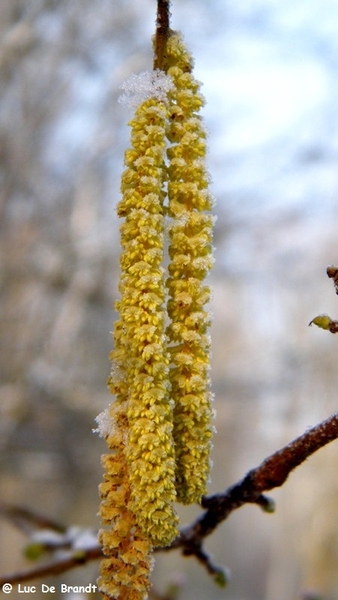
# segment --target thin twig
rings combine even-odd
[[[154,64],[153,62],[154,69],[159,69],[164,70],[164,63],[167,39],[168,39],[170,30],[170,0],[157,0],[157,12],[156,29],[154,47]]]
[[[181,549],[183,555],[188,556],[194,555],[215,578],[226,576],[203,549],[204,539],[208,536],[235,510],[248,503],[258,504],[266,512],[273,512],[274,502],[262,493],[284,484],[290,473],[316,451],[338,438],[338,412],[326,420],[310,429],[284,447],[267,458],[257,467],[249,471],[242,480],[221,493],[202,498],[202,507],[207,510],[190,525],[181,530],[180,534],[169,547],[155,549],[156,552]],[[14,573],[0,578],[0,588],[5,583],[17,583],[43,577],[49,575],[57,575],[88,562],[102,557],[102,551],[100,546],[96,545],[88,549],[79,550],[64,558],[55,557],[54,560],[40,566]]]
[[[166,550],[183,547],[185,555],[197,554],[200,550],[203,540],[214,531],[217,526],[227,518],[232,511],[248,503],[255,503],[263,507],[266,512],[272,512],[273,507],[270,499],[263,496],[263,492],[279,487],[285,482],[291,472],[315,452],[332,441],[338,438],[338,412],[326,420],[310,429],[281,449],[263,461],[257,468],[253,469],[238,483],[232,486],[225,492],[202,498],[202,506],[207,509],[193,524],[183,529],[180,534]]]
[[[0,507],[0,514],[7,518],[11,522],[20,530],[28,536],[38,530],[45,530],[47,529],[62,534],[66,532],[66,528],[61,524],[55,521],[45,517],[26,508],[16,506],[1,504]]]
[[[76,567],[82,566],[88,562],[101,558],[102,558],[102,548],[98,545],[91,548],[75,552],[71,555],[64,558],[55,558],[47,563],[45,563],[36,567],[22,570],[11,574],[0,577],[0,589],[6,582],[11,584],[38,579],[48,576],[59,575]]]

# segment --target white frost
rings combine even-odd
[[[165,102],[167,99],[168,92],[174,88],[171,77],[167,75],[162,71],[158,69],[150,72],[143,72],[137,75],[135,74],[131,75],[126,81],[122,83],[120,87],[124,92],[119,98],[119,102],[125,105],[129,108],[135,108],[140,105],[146,100],[151,98],[155,98],[159,101]]]
[[[114,428],[114,424],[111,418],[110,413],[109,406],[95,418],[95,420],[98,426],[96,429],[92,429],[94,433],[98,433],[101,437],[105,439],[111,433],[113,428]]]
[[[97,531],[93,529],[79,527],[77,526],[71,526],[67,531],[67,539],[71,545],[72,549],[78,549],[83,550],[90,549],[98,545]]]

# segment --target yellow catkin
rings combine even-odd
[[[209,374],[210,364],[210,341],[208,333],[211,317],[205,306],[210,298],[210,288],[203,282],[213,263],[212,250],[212,237],[213,219],[211,212],[213,200],[208,188],[208,175],[205,164],[206,148],[206,136],[199,113],[204,100],[199,91],[199,84],[192,75],[192,61],[179,34],[174,34],[169,39],[167,47],[167,72],[173,80],[174,88],[169,94],[171,123],[168,134],[171,145],[167,151],[169,161],[168,176],[169,218],[171,218],[169,248],[170,261],[167,285],[169,293],[168,314],[170,321],[167,331],[169,339],[171,359],[170,378],[174,403],[174,433],[176,460],[176,487],[178,500],[186,504],[200,501],[201,497],[206,491],[206,484],[209,476],[212,429],[211,420],[212,416]]]
[[[120,299],[115,303],[119,316],[114,326],[114,349],[111,354],[112,370],[108,385],[115,399],[111,406],[97,418],[100,433],[106,440],[110,452],[102,457],[105,474],[100,489],[101,499],[100,514],[105,527],[99,535],[105,557],[100,566],[99,588],[106,600],[145,600],[150,583],[149,576],[152,566],[151,552],[154,547],[168,545],[178,534],[178,519],[173,506],[176,499],[184,503],[199,502],[205,491],[209,473],[211,444],[210,341],[208,332],[211,318],[206,306],[210,298],[210,289],[204,281],[212,266],[212,197],[208,190],[208,176],[205,165],[206,139],[199,112],[203,102],[198,83],[192,75],[192,62],[179,34],[172,32],[166,50],[165,74],[157,70],[133,79],[131,88],[142,94],[131,123],[131,147],[125,152],[125,165],[121,185],[122,198],[118,206],[118,214],[121,218]],[[163,266],[165,220],[169,221],[169,262],[167,274]],[[129,103],[131,97],[127,88],[126,98]]]
[[[111,453],[103,455],[102,462],[105,471],[104,480],[100,487],[101,503],[99,512],[103,523],[110,529],[101,530],[99,536],[105,558],[101,561],[98,582],[99,588],[105,599],[126,600],[144,600],[147,596],[147,592],[150,585],[149,576],[152,566],[151,545],[147,537],[142,534],[135,520],[135,515],[129,510],[130,489],[128,469],[124,448],[126,417],[123,402],[121,398],[112,405],[108,414],[105,418],[111,422],[110,433],[105,437]]]
[[[110,408],[97,418],[99,431],[106,440],[111,453],[103,456],[104,480],[100,487],[101,500],[100,513],[103,523],[109,527],[99,533],[105,557],[100,566],[99,588],[105,598],[123,600],[144,600],[147,595],[152,564],[151,551],[154,546],[169,544],[177,534],[177,518],[173,505],[176,496],[173,433],[173,408],[169,393],[169,356],[166,348],[165,325],[165,287],[163,266],[164,220],[165,139],[168,117],[167,106],[162,97],[149,97],[140,104],[130,125],[132,146],[125,154],[125,168],[121,184],[122,198],[118,206],[118,214],[125,219],[121,227],[121,274],[119,288],[121,296],[116,305],[119,317],[114,326],[114,349],[111,354],[112,369],[108,384],[115,399]]]
[[[141,530],[154,546],[169,544],[177,534],[177,519],[173,506],[176,495],[175,488],[175,466],[174,459],[172,403],[170,399],[169,360],[165,335],[165,288],[163,263],[164,233],[164,193],[163,189],[165,173],[164,161],[167,120],[167,105],[156,98],[149,98],[141,104],[130,124],[132,128],[132,148],[125,153],[126,169],[122,176],[121,189],[123,196],[118,208],[119,215],[125,218],[121,228],[121,243],[122,247],[120,288],[121,298],[115,305],[120,314],[119,334],[124,348],[122,365],[119,348],[112,353],[113,366],[117,371],[117,378],[123,369],[127,398],[127,407],[126,411],[128,432],[126,444],[126,453],[130,482],[130,507]]]

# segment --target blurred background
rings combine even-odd
[[[111,400],[106,387],[119,265],[119,224],[115,214],[124,150],[128,145],[130,113],[118,103],[119,85],[131,74],[152,68],[151,42],[156,10],[156,0],[2,0],[0,7],[0,273],[1,290],[0,427],[0,503],[27,507],[62,523],[99,528],[97,487],[102,477],[100,458],[106,444],[92,432],[95,417]],[[338,263],[338,7],[335,0],[246,0],[236,3],[225,0],[172,0],[172,28],[181,30],[195,57],[196,73],[208,102],[203,113],[209,133],[209,166],[216,198],[215,265],[211,279],[213,287],[213,386],[217,416],[210,493],[225,489],[274,451],[337,409],[338,370],[336,361],[338,338],[307,324],[322,311],[338,319],[338,301],[325,267]],[[297,469],[281,490],[273,491],[278,511],[270,516],[251,505],[238,510],[206,543],[216,562],[231,569],[231,583],[224,591],[216,587],[201,566],[177,553],[157,555],[154,576],[155,589],[162,593],[173,583],[180,585],[178,600],[338,600],[338,447],[334,442]],[[0,522],[0,574],[29,566],[21,554],[26,539],[4,518]],[[96,563],[55,579],[75,586],[96,581]],[[180,509],[183,524],[190,522],[200,511],[196,507]]]

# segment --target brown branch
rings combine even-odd
[[[336,294],[338,294],[338,268],[332,265],[327,267],[327,271],[326,271],[329,278],[333,279],[334,286],[335,288]]]
[[[321,314],[314,318],[309,324],[310,325],[314,324],[320,328],[327,330],[334,334],[338,333],[338,320],[334,320],[330,318],[327,314]],[[326,272],[329,278],[333,280],[334,286],[337,295],[338,293],[338,268],[332,265],[328,266]]]
[[[63,525],[23,507],[1,504],[0,507],[0,514],[7,518],[11,522],[20,530],[28,536],[38,530],[47,529],[62,534],[66,532],[66,529]]]
[[[253,469],[238,483],[232,486],[225,492],[202,498],[202,507],[207,509],[193,524],[183,529],[180,534],[165,551],[181,547],[184,555],[194,555],[198,557],[202,547],[203,540],[214,531],[217,526],[227,518],[232,511],[248,503],[254,503],[259,505],[267,512],[273,512],[273,502],[262,493],[284,484],[290,473],[316,451],[338,438],[338,412],[326,420],[310,429],[283,448],[264,460],[257,468]]]
[[[273,512],[274,506],[273,501],[267,497],[263,493],[284,484],[290,473],[316,451],[338,438],[338,412],[326,420],[310,429],[284,447],[267,458],[257,467],[249,471],[243,479],[223,492],[202,499],[202,507],[207,510],[190,525],[181,530],[180,534],[171,545],[165,548],[155,548],[156,552],[180,549],[185,556],[195,556],[220,585],[226,584],[227,576],[226,571],[213,563],[209,555],[204,551],[203,546],[204,539],[209,535],[235,510],[246,504],[251,503],[257,504],[266,512]],[[11,574],[0,578],[0,588],[5,583],[17,583],[43,577],[49,575],[58,575],[92,560],[102,558],[102,550],[98,544],[88,549],[77,550],[64,559],[57,558],[38,567]]]
[[[157,11],[156,30],[154,44],[154,58],[153,69],[159,69],[164,70],[165,55],[167,39],[168,39],[170,31],[170,0],[157,0]]]
[[[94,560],[95,560],[103,557],[101,546],[97,545],[87,549],[77,551],[66,557],[58,558],[33,568],[26,569],[7,575],[0,577],[0,590],[5,583],[10,583],[10,584],[28,581],[54,575],[59,575],[76,567],[82,566],[88,562]]]

